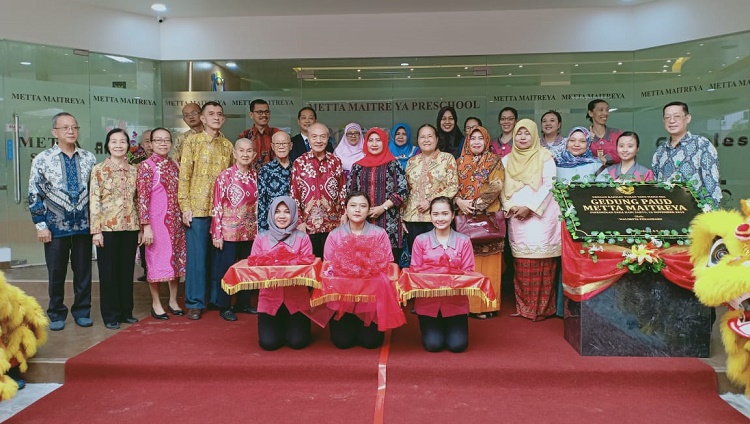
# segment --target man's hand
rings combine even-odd
[[[192,211],[184,211],[182,214],[182,220],[184,225],[191,228],[192,216],[193,218]]]
[[[48,228],[43,230],[37,230],[37,237],[39,241],[43,243],[47,243],[51,242],[52,238],[51,232]]]

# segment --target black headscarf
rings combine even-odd
[[[454,108],[450,106],[445,106],[439,110],[437,117],[436,125],[438,138],[438,148],[440,151],[449,153],[457,158],[461,155],[461,150],[464,140],[464,136],[459,128],[457,114]],[[440,123],[443,116],[446,112],[450,112],[454,118],[455,123],[453,131],[449,133],[442,130]]]

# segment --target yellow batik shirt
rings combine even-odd
[[[184,141],[180,166],[180,179],[178,189],[178,199],[181,211],[191,211],[193,217],[210,217],[211,213],[214,182],[219,173],[233,164],[233,144],[220,133],[214,138],[205,131],[191,136]]]

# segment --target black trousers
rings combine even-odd
[[[311,322],[309,318],[300,312],[290,314],[286,306],[282,304],[275,316],[264,313],[258,313],[258,341],[261,348],[268,351],[276,350],[285,345],[293,349],[301,349],[309,345],[311,341]]]
[[[311,242],[314,256],[318,257],[322,259],[324,255],[324,248],[329,232],[324,233],[311,234],[309,235]]]
[[[138,243],[138,231],[104,231],[103,236],[103,247],[97,247],[97,260],[100,282],[100,302],[102,318],[105,324],[121,322],[128,318],[132,318],[133,304],[133,278],[135,263],[135,256]]]
[[[213,304],[221,310],[229,309],[231,298],[221,287],[221,282],[228,269],[238,261],[247,259],[251,252],[253,240],[236,242],[224,241],[222,251],[213,247],[211,286],[209,297],[209,304]],[[237,293],[236,303],[238,308],[246,308],[250,306],[250,297],[252,290],[243,290]]]
[[[438,352],[447,348],[449,351],[457,353],[462,352],[468,347],[468,319],[467,315],[458,315],[444,318],[440,312],[437,317],[433,317],[421,315],[418,316],[423,345],[425,349],[430,352]]]
[[[338,320],[334,318],[329,322],[331,342],[339,349],[347,349],[357,345],[361,346],[368,349],[373,349],[382,346],[384,339],[384,332],[378,331],[377,323],[373,322],[369,326],[365,326],[363,321],[354,314],[346,313]]]
[[[87,234],[54,238],[48,243],[44,244],[46,264],[48,271],[50,301],[47,313],[51,321],[63,321],[67,318],[68,310],[64,303],[65,289],[65,283],[69,260],[73,275],[74,302],[71,308],[71,313],[74,318],[90,317],[91,304],[91,276],[92,236]]]
[[[431,222],[405,222],[405,225],[408,232],[405,236],[406,238],[406,242],[408,243],[409,251],[412,252],[413,245],[414,241],[418,235],[431,231],[434,227]]]

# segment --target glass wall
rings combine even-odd
[[[36,231],[31,221],[27,201],[30,165],[34,156],[54,143],[51,133],[52,117],[63,110],[74,115],[81,126],[79,137],[80,146],[95,153],[100,159],[104,159],[103,142],[107,132],[114,127],[126,128],[134,139],[139,140],[141,131],[161,123],[160,77],[157,62],[68,49],[6,41],[0,41],[0,85],[3,99],[0,109],[5,134],[0,171],[0,196],[0,248],[10,248],[12,263],[43,263],[43,248],[36,238]],[[13,126],[16,116],[19,123],[20,137],[18,152],[13,149]],[[16,203],[16,183],[15,160],[19,160],[21,201]]]
[[[316,59],[162,62],[0,40],[0,114],[6,138],[0,149],[0,263],[4,262],[4,248],[11,247],[13,262],[43,263],[42,247],[36,240],[26,201],[30,162],[35,154],[52,145],[51,116],[63,110],[73,113],[81,123],[80,144],[103,158],[103,141],[108,129],[123,127],[138,141],[143,130],[160,124],[181,132],[187,128],[181,118],[181,109],[187,102],[221,101],[228,119],[223,132],[231,139],[253,124],[248,115],[250,101],[258,97],[268,100],[272,111],[271,124],[297,134],[296,111],[310,104],[338,141],[346,123],[357,122],[366,127],[378,126],[389,130],[395,122],[406,122],[414,129],[425,122],[435,124],[438,108],[452,104],[457,110],[460,126],[468,116],[480,117],[494,138],[499,135],[498,112],[507,105],[518,109],[520,116],[539,120],[545,111],[555,109],[563,115],[563,133],[577,125],[586,125],[586,103],[595,98],[605,98],[610,104],[609,126],[636,131],[641,135],[640,162],[649,166],[657,144],[665,140],[661,107],[674,99],[688,102],[692,113],[690,131],[707,136],[718,148],[726,206],[738,207],[740,198],[750,198],[750,180],[744,172],[750,134],[750,110],[746,99],[750,98],[750,32],[630,52],[355,59]],[[9,147],[15,114],[20,118],[21,144],[18,153]],[[22,202],[15,203],[14,157],[20,158]]]

